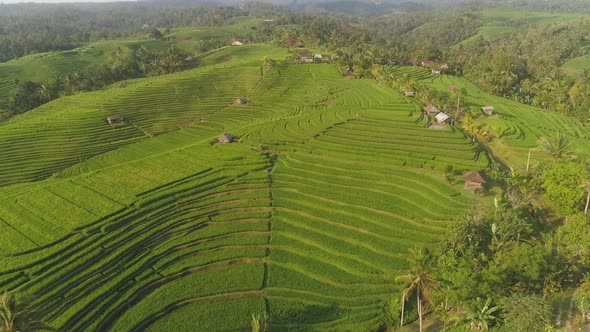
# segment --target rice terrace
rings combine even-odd
[[[587,215],[590,196],[590,83],[583,61],[590,40],[586,1],[574,1],[548,8],[535,0],[517,10],[512,2],[421,2],[356,3],[325,1],[259,3],[206,5],[194,1],[91,4],[0,4],[0,167],[0,331],[482,331],[587,331],[590,311],[590,220]],[[538,39],[547,42],[542,49],[530,42]]]

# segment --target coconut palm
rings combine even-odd
[[[53,329],[43,322],[35,319],[34,315],[35,313],[31,306],[30,302],[26,299],[16,294],[6,292],[0,296],[0,332],[9,332],[42,331],[42,330],[49,331]]]
[[[410,249],[410,268],[407,274],[396,278],[396,281],[402,281],[407,283],[409,285],[403,290],[402,307],[402,318],[401,323],[403,326],[403,314],[404,308],[403,304],[408,295],[414,290],[416,293],[416,297],[419,319],[420,332],[422,331],[422,325],[423,303],[427,303],[430,302],[430,295],[432,291],[438,288],[438,284],[433,275],[433,257],[427,249],[423,248],[418,248],[414,249]]]
[[[572,159],[574,156],[570,149],[571,145],[571,141],[563,133],[559,133],[558,135],[552,138],[542,137],[539,142],[539,146],[550,156],[552,160],[554,166],[558,159]]]
[[[467,311],[465,315],[465,320],[469,321],[472,330],[488,330],[490,326],[493,323],[498,320],[496,313],[500,308],[497,306],[492,306],[490,297],[485,300],[478,297],[467,306]]]

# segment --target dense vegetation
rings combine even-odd
[[[180,0],[168,5],[142,4],[75,5],[62,14],[57,7],[37,5],[1,6],[6,42],[19,39],[17,19],[22,18],[34,38],[12,48],[10,58],[33,52],[80,46],[74,51],[32,54],[0,65],[0,98],[6,119],[0,125],[0,242],[0,326],[14,316],[10,329],[39,329],[115,331],[210,330],[422,330],[424,325],[456,330],[537,331],[582,327],[590,310],[590,218],[590,128],[583,122],[589,114],[588,73],[565,74],[560,66],[579,57],[588,40],[588,25],[581,14],[522,13],[481,3],[459,9],[424,3],[407,11],[364,16],[291,11],[269,5],[251,4],[242,8],[193,6]],[[487,183],[479,192],[465,191],[463,173],[480,170]],[[452,117],[443,124],[421,110],[430,103]],[[216,139],[226,132],[237,138],[232,144],[220,144]],[[64,39],[44,45],[43,31]],[[27,67],[45,69],[38,77],[28,76]],[[496,107],[491,117],[480,110],[488,104]],[[114,8],[119,9],[112,22],[107,13]],[[247,45],[229,47],[238,38]],[[96,41],[125,35],[126,39]],[[74,36],[78,25],[84,36]],[[547,9],[536,3],[529,8]]]

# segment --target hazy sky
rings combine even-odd
[[[29,2],[44,3],[51,3],[82,2],[105,2],[126,1],[136,1],[134,0],[0,0],[0,3],[8,4],[17,3]]]

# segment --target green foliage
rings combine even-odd
[[[472,330],[483,330],[485,331],[498,324],[499,320],[499,313],[500,307],[492,304],[491,298],[483,299],[478,297],[467,305],[466,309],[466,313],[464,315],[464,320],[468,322]]]
[[[551,326],[551,313],[547,302],[539,295],[528,295],[516,293],[504,299],[502,307],[503,311],[502,315],[506,328],[513,331],[522,331],[541,332],[546,331],[546,327]]]
[[[570,262],[584,266],[590,265],[590,221],[586,215],[580,213],[567,218],[563,225],[557,229],[557,237],[560,250]]]
[[[580,186],[587,177],[587,172],[583,167],[576,163],[558,163],[553,167],[546,170],[542,173],[543,185],[546,197],[554,204],[556,209],[561,213],[566,214],[574,214],[580,211],[582,203],[581,197],[584,191]]]
[[[268,315],[265,311],[263,314],[252,314],[252,332],[267,332],[268,330]]]
[[[0,331],[3,332],[30,331],[49,331],[54,330],[46,324],[35,317],[39,314],[33,310],[33,308],[29,300],[18,294],[5,292],[0,297]]]

